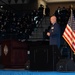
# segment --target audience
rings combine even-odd
[[[9,10],[11,11],[4,9],[3,10],[5,11],[1,12],[3,11],[0,11],[0,40],[9,39],[25,40],[28,40],[29,36],[29,34],[30,36],[32,32],[39,22],[41,18],[38,12],[38,10],[34,10],[30,12],[26,13],[24,12],[23,14],[21,13],[16,14],[18,13],[14,11]]]

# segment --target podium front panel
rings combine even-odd
[[[28,60],[27,53],[27,45],[24,43],[14,40],[4,40],[4,42],[3,40],[1,44],[2,50],[2,64],[3,64],[5,68],[24,68],[25,66],[26,61]]]

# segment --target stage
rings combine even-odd
[[[75,75],[75,72],[69,72],[71,71],[66,72],[62,72],[52,71],[32,71],[20,70],[0,70],[0,75]]]

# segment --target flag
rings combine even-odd
[[[71,10],[71,14],[67,24],[63,34],[62,36],[68,44],[74,53],[75,53],[75,21],[74,16],[72,11]]]

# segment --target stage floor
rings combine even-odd
[[[32,71],[20,70],[0,70],[0,75],[75,75],[75,72],[63,72],[51,71]]]

